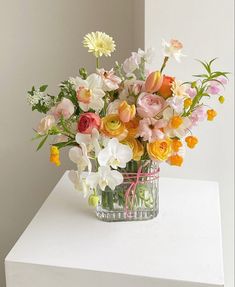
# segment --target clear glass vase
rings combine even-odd
[[[132,161],[128,163],[125,169],[118,169],[123,174],[124,182],[113,191],[108,186],[103,192],[100,188],[98,191],[99,201],[96,212],[97,216],[100,220],[109,222],[120,221],[133,221],[148,220],[157,216],[159,209],[159,167],[157,163],[150,160],[144,161]]]

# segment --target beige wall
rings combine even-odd
[[[189,57],[183,58],[181,65],[172,60],[164,71],[170,75],[172,74],[184,81],[189,80],[191,75],[201,73],[201,66],[193,59],[210,59],[218,57],[217,68],[226,70],[231,72],[230,81],[225,92],[226,100],[223,106],[215,100],[214,102],[218,115],[214,122],[206,122],[196,129],[195,132],[199,139],[199,143],[196,149],[187,152],[183,168],[173,168],[167,165],[162,165],[160,173],[164,176],[189,178],[211,180],[219,182],[220,188],[224,258],[225,280],[225,287],[233,287],[234,261],[234,237],[233,233],[234,227],[234,120],[234,45],[234,30],[233,0],[227,0],[223,1],[215,0],[182,0],[178,1],[172,0],[167,1],[167,8],[165,0],[146,0],[145,15],[145,41],[146,47],[153,46],[160,48],[162,38],[168,39],[175,38],[179,39],[185,44],[184,53]],[[158,48],[155,66],[160,67],[162,58],[161,52]]]
[[[64,157],[63,167],[57,168],[48,163],[48,147],[44,148],[41,152],[35,152],[35,144],[30,141],[33,134],[32,128],[36,125],[40,117],[37,113],[32,113],[26,102],[26,92],[34,83],[38,85],[48,83],[50,93],[56,92],[59,81],[76,74],[79,67],[86,65],[90,71],[94,68],[94,58],[82,47],[81,42],[85,33],[98,30],[104,31],[113,36],[117,44],[117,49],[108,65],[117,60],[121,61],[128,56],[134,46],[135,41],[140,43],[143,36],[138,35],[134,41],[134,22],[136,12],[134,0],[68,0],[16,0],[6,1],[0,0],[0,97],[1,101],[0,124],[1,137],[0,146],[0,260],[0,287],[4,286],[4,276],[3,259],[50,192],[64,171],[69,165],[66,153]]]

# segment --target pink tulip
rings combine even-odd
[[[160,89],[163,82],[163,77],[159,71],[154,71],[156,72],[152,72],[147,78],[145,84],[145,88],[146,92],[151,93],[157,92]]]

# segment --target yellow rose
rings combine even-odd
[[[122,122],[117,114],[110,114],[101,119],[101,123],[100,132],[109,137],[115,137],[119,139],[120,140],[124,139],[127,135],[128,132],[126,128],[124,123]]]
[[[140,160],[142,155],[144,154],[144,147],[139,140],[136,139],[132,137],[129,137],[125,138],[122,142],[122,143],[127,145],[132,149],[133,155],[133,160],[138,161]]]
[[[168,137],[168,139],[162,140],[158,140],[154,142],[150,143],[147,143],[147,151],[151,159],[154,160],[165,161],[168,157],[171,152],[171,141]]]

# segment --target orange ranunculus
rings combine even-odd
[[[209,110],[207,110],[207,120],[209,121],[213,121],[213,119],[217,116],[217,112],[215,110],[211,109]]]
[[[179,150],[182,146],[182,142],[181,141],[177,139],[173,139],[172,142],[172,149],[174,152],[178,152]]]
[[[171,151],[171,140],[168,138],[163,140],[158,140],[151,143],[147,143],[147,151],[151,159],[157,161],[165,161],[168,157]]]
[[[139,140],[132,137],[129,137],[125,138],[122,142],[122,143],[127,145],[132,149],[133,155],[133,160],[138,161],[139,161],[144,153],[144,147]]]
[[[128,130],[126,129],[125,125],[120,119],[118,114],[110,114],[108,115],[101,119],[101,121],[100,132],[109,137],[115,137],[119,139],[120,140],[124,139],[127,135],[128,134]]]
[[[183,122],[183,121],[182,117],[178,116],[173,116],[170,123],[172,128],[175,129],[177,129]]]
[[[165,76],[164,74],[163,78],[163,82],[160,89],[159,88],[158,94],[164,98],[166,99],[171,96],[172,96],[172,89],[171,91],[173,80],[174,82],[175,78],[170,76]]]
[[[55,146],[51,146],[50,153],[50,162],[54,163],[56,166],[60,166],[61,162],[60,161],[60,153],[58,147]]]
[[[183,162],[183,157],[177,154],[175,155],[173,155],[169,157],[168,162],[171,164],[169,165],[177,166],[181,166]]]
[[[127,123],[125,123],[126,128],[128,131],[128,137],[135,137],[137,135],[139,124],[139,120],[136,116],[133,120],[131,120]]]
[[[119,116],[122,122],[126,123],[133,119],[135,116],[136,112],[136,108],[134,104],[130,105],[125,101],[124,101],[119,105],[118,112]]]
[[[163,78],[160,72],[159,71],[155,71],[155,72],[150,73],[145,82],[145,89],[147,93],[152,93],[157,92],[160,88],[162,84],[163,80]]]
[[[192,149],[193,148],[195,147],[198,142],[198,139],[196,137],[192,136],[189,136],[185,138],[185,142],[186,142],[188,147]]]

